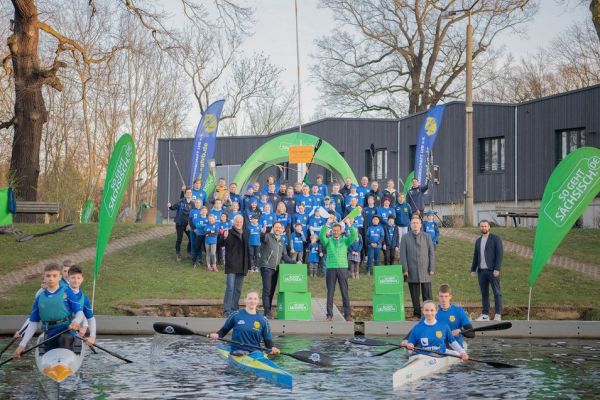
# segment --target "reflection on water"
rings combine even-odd
[[[478,338],[471,341],[469,351],[473,357],[511,363],[521,367],[517,369],[494,369],[488,366],[469,362],[455,366],[447,372],[399,391],[391,390],[391,376],[401,361],[403,353],[398,350],[381,357],[369,357],[385,348],[352,345],[344,342],[343,338],[314,338],[289,336],[276,338],[276,342],[284,351],[291,352],[313,348],[337,359],[333,368],[319,368],[282,355],[276,361],[294,375],[294,389],[290,391],[273,386],[248,374],[233,369],[217,355],[213,343],[204,339],[187,337],[177,340],[161,335],[159,339],[151,337],[101,337],[100,344],[134,361],[134,364],[125,364],[101,352],[87,356],[78,378],[61,388],[61,399],[157,399],[232,398],[263,399],[277,398],[288,399],[332,399],[373,398],[460,398],[484,396],[490,398],[594,398],[600,379],[600,341],[588,340],[531,340]],[[56,398],[56,387],[36,372],[32,356],[5,366],[0,371],[0,399],[21,399]],[[6,343],[7,339],[1,339],[0,345]]]

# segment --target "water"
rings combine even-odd
[[[217,355],[213,343],[201,338],[187,338],[169,343],[163,339],[159,343],[151,337],[100,337],[99,344],[134,361],[134,364],[125,364],[101,352],[88,355],[77,380],[61,388],[61,399],[190,399],[199,398],[272,399],[357,399],[366,397],[370,399],[417,398],[437,399],[479,397],[492,398],[594,398],[600,379],[600,341],[592,340],[493,339],[480,337],[469,342],[469,353],[473,357],[498,361],[518,365],[518,369],[498,369],[472,362],[465,362],[451,368],[448,372],[398,391],[391,390],[391,377],[400,362],[402,352],[395,351],[381,357],[369,357],[386,347],[367,347],[344,343],[344,338],[294,336],[278,337],[275,342],[283,351],[292,352],[312,348],[335,358],[335,367],[321,368],[300,362],[286,356],[280,356],[276,361],[294,375],[294,389],[291,391],[273,386],[251,375],[233,369]],[[10,363],[0,369],[0,399],[23,399],[56,398],[54,385],[37,373],[32,356],[26,356],[25,360]],[[0,346],[7,342],[2,339]]]

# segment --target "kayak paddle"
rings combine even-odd
[[[19,336],[14,336],[5,346],[0,353],[0,358],[9,347],[15,342],[26,329],[28,325],[25,325],[19,332]]]
[[[293,353],[282,352],[279,353],[303,362],[319,366],[331,366],[334,360],[328,356],[321,353],[310,351],[300,351]],[[152,325],[156,332],[161,334],[199,336],[206,338],[209,337],[205,334],[195,332],[188,328],[179,325],[157,322]],[[270,353],[271,350],[260,346],[256,346],[222,338],[218,338],[219,341],[237,345],[241,347],[252,348],[265,352]]]
[[[47,339],[25,350],[20,354],[22,355],[28,353],[33,350],[61,335],[71,330],[72,329],[68,328]],[[0,367],[1,366],[15,359],[11,357],[11,358],[4,361],[0,363]]]
[[[487,331],[506,330],[512,328],[512,323],[510,322],[502,322],[500,323],[482,326],[480,327],[463,330],[462,329],[461,334],[463,334],[467,332],[480,332]]]
[[[23,242],[28,241],[36,237],[38,237],[47,235],[52,234],[63,231],[68,231],[73,229],[77,226],[74,224],[66,224],[66,225],[43,232],[36,234],[31,234],[20,237],[17,240],[17,242]]]
[[[127,363],[132,363],[134,362],[130,360],[104,348],[95,343],[89,347],[92,349],[93,352],[94,347],[99,349],[114,357],[119,359]],[[81,340],[85,343],[86,339],[78,335],[76,337]]]

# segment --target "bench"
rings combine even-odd
[[[17,201],[16,206],[16,210],[17,214],[44,214],[44,223],[48,224],[50,214],[55,215],[59,213],[59,202],[46,202],[24,201]]]
[[[505,226],[508,227],[508,219],[512,218],[514,226],[517,227],[519,224],[521,218],[538,218],[539,214],[539,209],[534,207],[517,207],[505,206],[503,207],[496,207],[497,217],[504,217]],[[518,222],[517,217],[519,220]]]

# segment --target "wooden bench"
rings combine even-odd
[[[17,201],[16,206],[16,210],[17,214],[44,214],[44,223],[48,224],[50,215],[55,215],[59,213],[59,202],[45,202],[23,201]]]
[[[539,209],[534,207],[517,207],[506,206],[502,207],[496,207],[497,217],[504,217],[505,226],[508,227],[509,225],[508,219],[512,218],[514,226],[517,227],[519,224],[521,218],[538,218],[539,214]],[[517,217],[519,220],[518,222]]]

